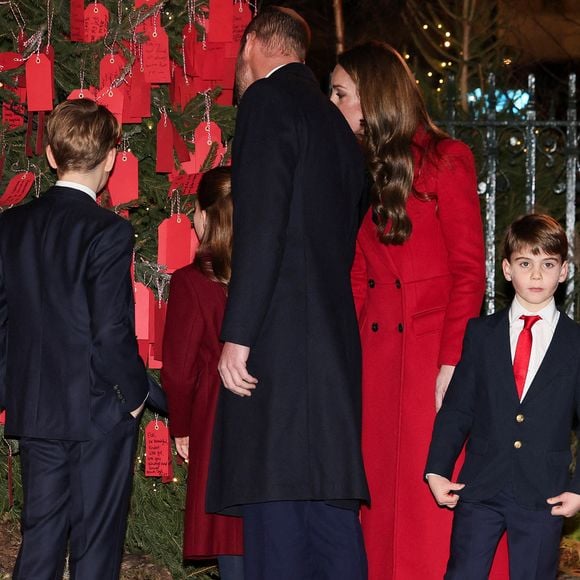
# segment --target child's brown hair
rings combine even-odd
[[[562,263],[568,259],[568,242],[566,234],[559,222],[547,214],[538,214],[534,213],[522,216],[513,222],[508,228],[505,235],[503,248],[504,258],[509,261],[513,253],[525,247],[529,247],[533,255],[538,255],[541,251],[548,255],[557,255],[561,257]]]
[[[70,171],[87,172],[92,170],[104,160],[111,149],[115,148],[120,138],[121,129],[119,124],[111,112],[105,107],[89,99],[75,99],[63,102],[56,106],[50,115],[47,122],[47,143],[50,147],[57,166],[58,173],[65,173]]]
[[[231,196],[231,167],[224,167],[215,168],[203,174],[197,193],[197,199],[200,209],[206,212],[206,222],[204,234],[194,260],[194,264],[208,277],[225,285],[229,283],[231,274],[232,234],[232,222],[233,206]]]

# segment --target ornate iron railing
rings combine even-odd
[[[459,115],[456,108],[457,100],[452,79],[448,84],[445,118],[438,122],[450,134],[468,143],[473,149],[478,161],[478,190],[482,198],[486,247],[486,262],[487,284],[484,308],[488,314],[495,311],[497,300],[497,279],[498,265],[496,245],[503,232],[501,222],[505,226],[520,213],[538,210],[548,210],[564,222],[570,245],[571,257],[574,253],[577,216],[577,186],[579,182],[579,139],[576,97],[576,74],[569,74],[566,113],[566,119],[556,119],[553,109],[545,120],[537,118],[535,76],[529,74],[527,92],[515,91],[518,100],[523,94],[529,101],[520,109],[513,100],[497,90],[494,74],[489,74],[486,93],[472,98],[474,102],[469,115]],[[565,298],[566,309],[572,317],[576,314],[576,288],[578,284],[575,260],[571,258]],[[523,203],[513,202],[515,186],[518,197]],[[564,202],[554,202],[555,195]]]

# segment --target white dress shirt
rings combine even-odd
[[[84,185],[74,182],[62,180],[57,180],[55,184],[57,186],[65,187],[79,190],[85,193],[91,197],[95,202],[97,197],[96,192]]]
[[[524,308],[515,297],[512,303],[509,312],[509,325],[511,354],[512,364],[514,359],[516,347],[519,335],[525,322],[519,318],[523,315],[531,316],[538,315],[542,318],[531,327],[532,337],[532,345],[531,354],[521,400],[525,397],[534,378],[541,364],[553,337],[559,318],[560,314],[555,305],[554,297],[543,309],[537,312],[530,312]]]

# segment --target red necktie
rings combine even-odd
[[[531,316],[522,315],[520,318],[524,320],[524,326],[519,335],[517,342],[515,354],[513,362],[513,368],[518,397],[521,400],[527,374],[531,352],[532,342],[532,327],[541,317],[537,315]]]

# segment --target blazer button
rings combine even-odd
[[[375,322],[374,321],[371,325],[371,329],[373,332],[377,332],[379,328],[379,324]]]
[[[522,442],[518,440],[516,440],[513,445],[515,449],[520,449],[522,446]]]
[[[404,328],[403,324],[401,323],[399,323],[398,326],[398,330],[401,334],[403,332]]]
[[[519,414],[516,416],[516,420],[519,424],[520,423],[524,422],[525,418],[523,414]]]
[[[370,288],[374,288],[375,287],[375,283],[374,279],[369,279],[368,282],[368,284]]]
[[[395,282],[395,285],[397,289],[400,289],[401,287],[401,283],[399,279],[398,278]]]

